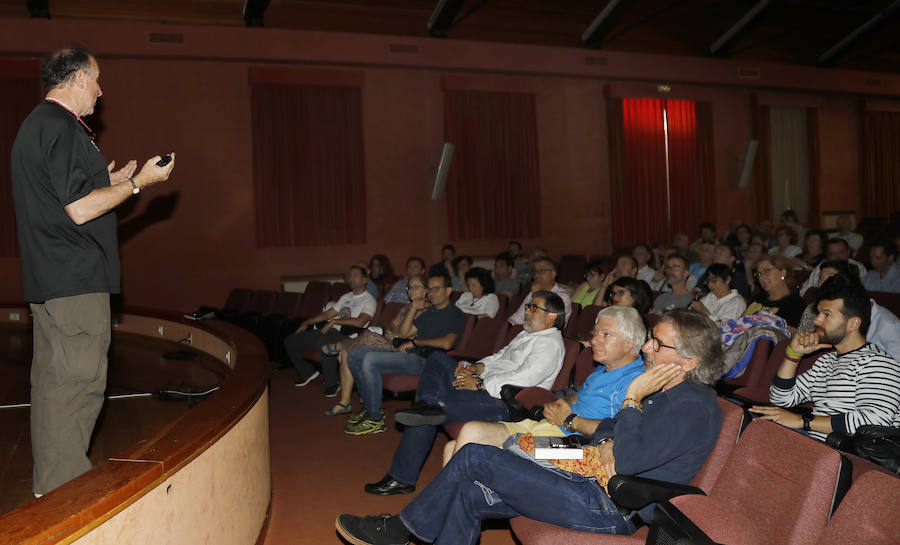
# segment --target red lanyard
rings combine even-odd
[[[94,131],[86,124],[80,116],[67,106],[59,101],[53,98],[45,98],[46,101],[52,102],[58,105],[63,108],[75,117],[83,127],[86,131],[92,141],[94,141],[96,135]]]

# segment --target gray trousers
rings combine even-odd
[[[87,454],[93,429],[104,400],[107,371],[107,352],[111,343],[109,293],[92,293],[48,300],[42,304],[31,304],[33,319],[33,356],[31,372],[31,437],[34,466],[33,471],[33,492],[44,494],[92,468]]]

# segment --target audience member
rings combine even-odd
[[[733,286],[732,267],[719,263],[713,263],[707,270],[707,284],[710,292],[701,299],[690,304],[690,308],[698,311],[708,316],[715,322],[736,319],[742,315],[747,306],[743,297]]]
[[[572,296],[572,303],[578,304],[584,307],[596,304],[602,301],[604,288],[608,285],[604,282],[606,276],[602,271],[602,263],[598,261],[594,261],[586,264],[584,275],[585,281],[578,286]]]
[[[409,258],[406,263],[406,276],[398,280],[384,297],[384,303],[411,303],[407,291],[409,279],[413,276],[425,274],[425,263],[422,258],[413,256]]]
[[[753,239],[751,239],[751,243],[755,241],[759,242],[763,244],[767,252],[769,248],[775,244],[774,228],[772,222],[765,218],[763,218],[758,221],[756,230],[755,231]]]
[[[462,429],[456,441],[451,441],[446,447],[444,460],[445,466],[453,454],[469,443],[486,444],[501,448],[510,435],[518,433],[530,433],[536,436],[562,436],[580,434],[590,435],[596,428],[600,420],[613,418],[621,407],[626,395],[627,388],[636,377],[644,372],[644,362],[640,353],[647,331],[640,315],[632,308],[614,306],[603,309],[598,314],[590,341],[594,361],[599,365],[588,377],[582,387],[544,406],[541,420],[526,419],[520,422],[468,422]]]
[[[385,430],[384,414],[381,408],[382,388],[382,375],[386,373],[420,374],[427,357],[434,351],[450,351],[462,334],[466,320],[465,315],[449,301],[452,290],[449,277],[445,275],[438,275],[427,278],[427,299],[418,301],[411,307],[415,311],[430,305],[417,319],[414,312],[408,313],[394,342],[398,352],[387,352],[376,348],[360,347],[348,352],[348,366],[355,382],[363,404],[362,410],[349,416],[347,425],[344,430],[346,434],[357,435],[380,433]]]
[[[550,291],[557,294],[563,301],[565,309],[565,318],[567,321],[571,313],[571,299],[569,291],[563,286],[556,282],[556,278],[558,271],[558,266],[552,259],[545,257],[539,257],[533,264],[533,271],[532,275],[534,279],[531,285],[531,293],[527,294],[520,306],[516,311],[507,321],[512,325],[520,325],[524,324],[525,312],[526,305],[531,302],[534,293],[538,291]]]
[[[867,271],[863,264],[851,258],[851,250],[848,244],[845,240],[837,238],[832,238],[827,241],[826,246],[826,258],[830,261],[847,261],[851,266],[851,270],[855,269],[856,274],[862,279],[866,277]],[[809,288],[814,286],[818,286],[819,282],[820,267],[816,266],[812,271],[800,290],[800,295],[804,295]]]
[[[370,279],[377,284],[384,282],[393,280],[394,276],[393,268],[388,258],[383,254],[374,254],[369,263]]]
[[[702,243],[706,242],[712,244],[713,247],[719,243],[716,231],[715,225],[710,222],[704,222],[699,225],[700,237],[693,242],[690,246],[690,250],[694,251],[699,255]]]
[[[810,269],[817,266],[826,259],[824,248],[826,239],[824,232],[820,230],[809,230],[804,241],[804,250],[801,258],[804,263],[806,269]]]
[[[472,257],[465,255],[459,256],[453,260],[453,266],[456,272],[457,273],[451,276],[451,285],[454,291],[466,291],[467,287],[466,280],[467,274],[471,269],[474,263]]]
[[[771,248],[768,253],[771,255],[780,255],[789,258],[795,258],[802,255],[803,251],[800,247],[796,246],[797,235],[791,227],[783,225],[776,228],[776,246]]]
[[[870,264],[873,270],[869,271],[863,280],[864,287],[870,291],[875,291],[900,293],[900,266],[895,261],[897,249],[890,240],[883,239],[873,242],[869,247]]]
[[[645,244],[638,244],[633,248],[632,255],[637,262],[638,270],[636,276],[637,279],[642,280],[649,285],[654,281],[655,270],[650,263],[653,258],[653,255],[649,247]]]
[[[795,211],[791,209],[787,209],[781,214],[780,221],[780,225],[792,229],[796,240],[804,240],[806,234],[807,228],[800,224],[799,218]]]
[[[690,239],[687,234],[681,233],[674,233],[671,246],[675,247],[677,252],[679,253],[690,263],[696,262],[699,258],[697,252],[693,249],[691,247]]]
[[[686,259],[679,255],[673,255],[668,258],[664,268],[666,275],[667,283],[671,290],[670,292],[662,293],[658,296],[654,302],[653,307],[654,312],[661,314],[666,311],[676,308],[687,308],[693,299],[693,295],[687,286],[687,281],[690,274]]]
[[[715,249],[717,246],[716,244],[708,241],[702,241],[699,245],[699,249],[698,253],[699,257],[699,261],[690,265],[689,269],[692,275],[696,276],[698,278],[702,277],[706,270],[713,262]]]
[[[511,275],[515,274],[514,263],[514,258],[507,251],[496,255],[493,274],[497,294],[504,294],[511,298],[517,295],[521,287],[519,281]]]
[[[407,314],[413,311],[415,320],[424,310],[424,305],[415,305],[417,300],[424,300],[426,296],[425,279],[420,275],[413,275],[408,282],[408,292],[412,302],[404,307],[397,313],[388,327],[382,331],[381,328],[371,327],[363,330],[356,338],[345,340],[335,344],[323,346],[322,351],[327,354],[336,351],[340,351],[339,361],[340,377],[340,399],[334,407],[325,413],[330,416],[348,413],[351,409],[351,397],[354,385],[353,378],[348,366],[347,357],[350,350],[362,347],[378,348],[383,350],[392,351],[396,350],[392,343],[403,323]],[[415,310],[412,306],[420,306],[420,310]]]
[[[604,301],[607,305],[614,306],[632,307],[642,316],[648,313],[651,308],[653,297],[650,289],[646,282],[635,278],[625,277],[614,280],[607,289]]]
[[[530,285],[534,281],[533,273],[534,265],[538,259],[544,258],[548,256],[546,248],[538,246],[533,249],[527,260],[521,262],[517,261],[516,269],[518,278],[522,286]]]
[[[465,313],[475,315],[479,318],[494,318],[499,310],[500,305],[498,297],[494,294],[495,284],[490,272],[483,268],[476,267],[469,270],[465,276],[467,291],[463,293],[455,303],[457,307]]]
[[[746,298],[759,287],[754,274],[756,263],[767,253],[764,245],[757,242],[753,242],[745,253],[743,264],[744,268],[744,276],[748,285],[748,293],[742,293]]]
[[[358,517],[341,514],[335,523],[340,534],[355,544],[407,544],[411,534],[427,542],[474,545],[478,539],[483,518],[509,518],[521,515],[567,528],[590,529],[608,533],[633,534],[636,528],[632,514],[620,512],[604,490],[605,482],[539,465],[516,449],[501,450],[491,446],[471,444],[460,450],[429,486],[397,516]],[[702,466],[716,443],[722,419],[713,391],[708,386],[721,377],[722,349],[717,328],[709,319],[694,311],[676,310],[664,315],[643,347],[648,369],[629,384],[622,407],[614,418],[601,421],[591,433],[591,443],[597,446],[605,475],[620,473],[679,483],[688,483]],[[651,520],[655,503],[637,512],[642,520]]]
[[[372,280],[371,275],[371,270],[368,263],[364,261],[356,262],[356,266],[361,268],[365,270],[367,274],[365,289],[371,296],[377,300],[378,296],[378,287],[376,283]]]
[[[737,255],[738,259],[743,260],[744,254],[747,250],[752,242],[753,232],[752,228],[746,224],[739,224],[727,238],[725,243],[732,247]]]
[[[792,288],[794,282],[792,269],[785,258],[779,255],[768,255],[757,261],[755,275],[761,291],[756,293],[743,315],[747,316],[762,311],[768,312],[783,318],[791,330],[795,329],[799,324],[805,305],[804,301]]]
[[[526,258],[522,253],[523,248],[520,242],[516,241],[511,241],[508,243],[507,252],[514,258],[514,268],[515,274],[513,275],[517,277],[520,275],[530,272],[530,266]]]
[[[456,269],[454,264],[455,252],[455,247],[450,244],[445,244],[441,250],[441,261],[430,266],[428,270],[428,276],[433,276],[439,274],[445,274],[452,278],[456,276]]]
[[[779,407],[753,406],[750,411],[761,413],[763,418],[803,432],[822,441],[832,430],[853,434],[860,425],[900,426],[900,364],[882,349],[866,340],[870,316],[869,301],[862,290],[836,277],[825,283],[817,294],[817,314],[814,332],[799,332],[794,335],[770,389],[770,401]],[[836,350],[819,356],[809,370],[797,376],[797,367],[803,356],[832,346]],[[783,409],[813,402],[812,414],[800,415]]]
[[[321,374],[314,363],[304,358],[301,353],[304,347],[313,346],[318,350],[327,345],[340,342],[348,338],[342,327],[364,328],[375,313],[377,305],[375,298],[365,290],[367,274],[363,267],[355,266],[350,268],[349,279],[350,291],[339,298],[337,302],[330,303],[322,313],[304,320],[298,328],[296,333],[287,337],[284,342],[286,352],[299,375],[294,385],[303,387]],[[340,389],[338,378],[338,359],[339,351],[332,350],[322,357],[319,363],[324,379],[325,397],[334,397]],[[325,322],[321,329],[310,329],[314,324]]]
[[[863,244],[863,237],[859,234],[852,231],[852,221],[851,216],[845,214],[837,217],[836,224],[837,230],[828,234],[830,238],[839,238],[845,240],[850,248],[853,256],[855,256]]]
[[[751,292],[747,273],[744,264],[740,262],[733,247],[728,244],[724,243],[716,246],[714,253],[714,263],[724,265],[730,269],[732,281],[732,285],[744,298],[749,298]],[[706,286],[705,281],[698,281],[698,286]],[[752,270],[750,275],[752,278]]]
[[[551,292],[543,291],[535,294],[527,310],[524,329],[503,349],[475,363],[459,362],[442,353],[431,354],[425,364],[418,386],[418,400],[411,409],[397,411],[396,421],[407,426],[393,459],[389,472],[379,481],[365,486],[365,492],[376,495],[406,494],[413,491],[421,469],[430,451],[440,424],[473,420],[497,421],[510,418],[508,406],[500,397],[501,387],[508,385],[551,387],[562,366],[565,350],[561,333],[564,307],[561,299]]]
[[[870,312],[870,324],[866,337],[868,341],[881,347],[896,360],[900,362],[900,319],[889,310],[877,304],[873,299],[869,299],[871,305]],[[854,284],[860,289],[864,289],[856,275],[850,272],[847,262],[839,261],[829,261],[822,264],[819,289],[832,277],[839,277],[835,282],[844,282]],[[798,330],[803,331],[815,331],[814,321],[818,313],[814,304],[809,304],[804,311]]]

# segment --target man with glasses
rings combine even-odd
[[[664,268],[668,285],[672,288],[670,292],[663,293],[658,296],[654,302],[653,307],[654,312],[660,314],[668,310],[676,308],[685,308],[689,306],[693,299],[693,295],[687,285],[688,277],[690,276],[689,265],[686,259],[679,255],[675,254],[666,259]]]
[[[525,306],[530,303],[535,293],[541,291],[550,291],[556,294],[562,299],[565,309],[565,320],[567,321],[571,313],[571,296],[568,290],[564,286],[560,285],[556,282],[558,267],[556,263],[551,259],[547,257],[541,257],[533,261],[533,280],[531,286],[531,292],[524,299],[521,305],[516,311],[507,321],[512,325],[523,325],[525,320]]]
[[[533,459],[516,453],[521,449],[501,450],[488,445],[469,444],[455,454],[437,477],[399,515],[364,517],[342,514],[336,520],[337,531],[354,544],[406,545],[413,534],[423,541],[474,545],[480,537],[481,521],[490,518],[509,518],[521,515],[567,528],[619,534],[634,534],[638,520],[650,520],[656,504],[651,504],[637,512],[621,512],[595,479],[537,465]],[[608,477],[619,473],[678,483],[688,483],[703,465],[716,442],[723,418],[711,387],[723,372],[723,355],[718,329],[712,321],[694,310],[677,309],[664,314],[643,347],[647,370],[633,380],[615,417],[600,421],[590,433],[590,444],[598,446],[600,459]]]
[[[463,427],[456,441],[449,443],[445,459],[469,443],[486,444],[501,448],[510,435],[520,433],[530,433],[536,436],[562,436],[578,434],[591,434],[601,420],[614,417],[625,399],[627,390],[632,381],[644,371],[644,361],[640,354],[641,349],[647,338],[647,331],[640,315],[634,308],[617,306],[603,308],[598,314],[590,342],[594,360],[598,365],[579,390],[562,392],[562,398],[544,405],[541,420],[526,419],[520,422],[500,422],[470,421]]]
[[[543,291],[535,294],[527,308],[524,330],[503,349],[475,363],[459,362],[443,353],[432,354],[427,361],[419,382],[418,400],[412,408],[397,412],[396,420],[406,426],[389,471],[379,482],[365,485],[365,492],[376,495],[407,494],[413,492],[421,469],[437,436],[438,426],[445,423],[474,420],[491,421],[506,420],[510,417],[508,406],[500,397],[501,388],[508,384],[524,387],[537,386],[550,389],[561,367],[566,352],[562,337],[564,307],[561,299],[551,292]]]
[[[407,304],[411,302],[407,292],[407,286],[411,277],[417,275],[423,275],[425,271],[425,261],[419,257],[414,256],[407,259],[406,267],[406,276],[398,280],[387,293],[384,298],[384,302],[389,303],[402,303]]]
[[[397,352],[361,347],[348,352],[348,365],[363,403],[363,410],[348,416],[348,424],[344,429],[345,433],[352,435],[363,435],[383,432],[386,428],[382,405],[382,375],[388,373],[421,374],[426,358],[434,351],[450,351],[462,335],[467,318],[459,308],[449,302],[452,289],[449,276],[442,274],[429,277],[427,281],[427,295],[425,300],[413,304],[429,307],[416,318],[415,311],[422,308],[413,306],[400,328],[402,336]]]
[[[852,272],[856,272],[862,281],[867,275],[867,268],[861,263],[853,259],[851,248],[845,239],[833,238],[826,241],[826,260],[831,261],[847,261],[851,266],[850,268]],[[801,296],[805,295],[806,291],[813,287],[818,286],[822,267],[820,262],[813,270],[798,292]]]

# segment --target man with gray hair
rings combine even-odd
[[[597,479],[545,467],[514,452],[471,443],[459,451],[433,481],[400,514],[365,517],[341,514],[335,522],[339,533],[354,544],[406,545],[413,534],[423,541],[474,545],[480,537],[481,521],[488,518],[510,518],[522,515],[567,528],[619,534],[634,534],[638,515],[643,520],[651,520],[654,503],[636,512],[619,511]],[[678,483],[688,483],[703,465],[716,442],[723,419],[711,386],[723,371],[723,355],[718,330],[709,318],[694,310],[678,309],[665,313],[649,335],[643,349],[647,370],[631,382],[616,416],[600,421],[590,435],[590,443],[595,446],[606,477],[619,473]]]
[[[434,353],[427,359],[418,384],[418,400],[412,408],[396,412],[396,420],[406,426],[389,471],[380,481],[365,485],[365,492],[376,495],[387,495],[411,493],[434,442],[440,423],[474,420],[504,420],[510,418],[508,407],[500,396],[501,387],[507,385],[551,387],[563,363],[565,348],[561,333],[565,323],[563,317],[564,303],[554,292],[540,291],[535,293],[526,311],[524,329],[503,349],[476,362],[459,362],[444,353]]]
[[[71,46],[51,52],[41,62],[41,82],[47,94],[23,122],[11,150],[11,175],[21,259],[24,294],[33,315],[34,345],[31,373],[31,439],[34,463],[32,492],[38,497],[92,468],[87,453],[95,422],[104,401],[110,333],[110,294],[120,292],[120,266],[118,253],[116,207],[146,187],[167,180],[175,165],[173,153],[164,166],[159,155],[148,159],[139,172],[133,159],[114,172],[115,161],[106,163],[83,116],[91,115],[101,94],[99,65],[93,54],[82,46]]]
[[[598,313],[590,342],[593,352],[593,358],[599,365],[587,379],[581,389],[545,405],[543,409],[544,418],[539,421],[528,419],[518,422],[486,422],[470,421],[464,425],[456,441],[449,442],[445,450],[445,462],[456,452],[470,442],[491,445],[501,448],[510,435],[518,433],[530,433],[536,436],[563,436],[581,433],[590,434],[596,427],[600,420],[614,417],[625,398],[627,388],[634,379],[644,371],[644,362],[639,352],[646,338],[646,329],[638,312],[632,307],[611,306],[603,309]]]

